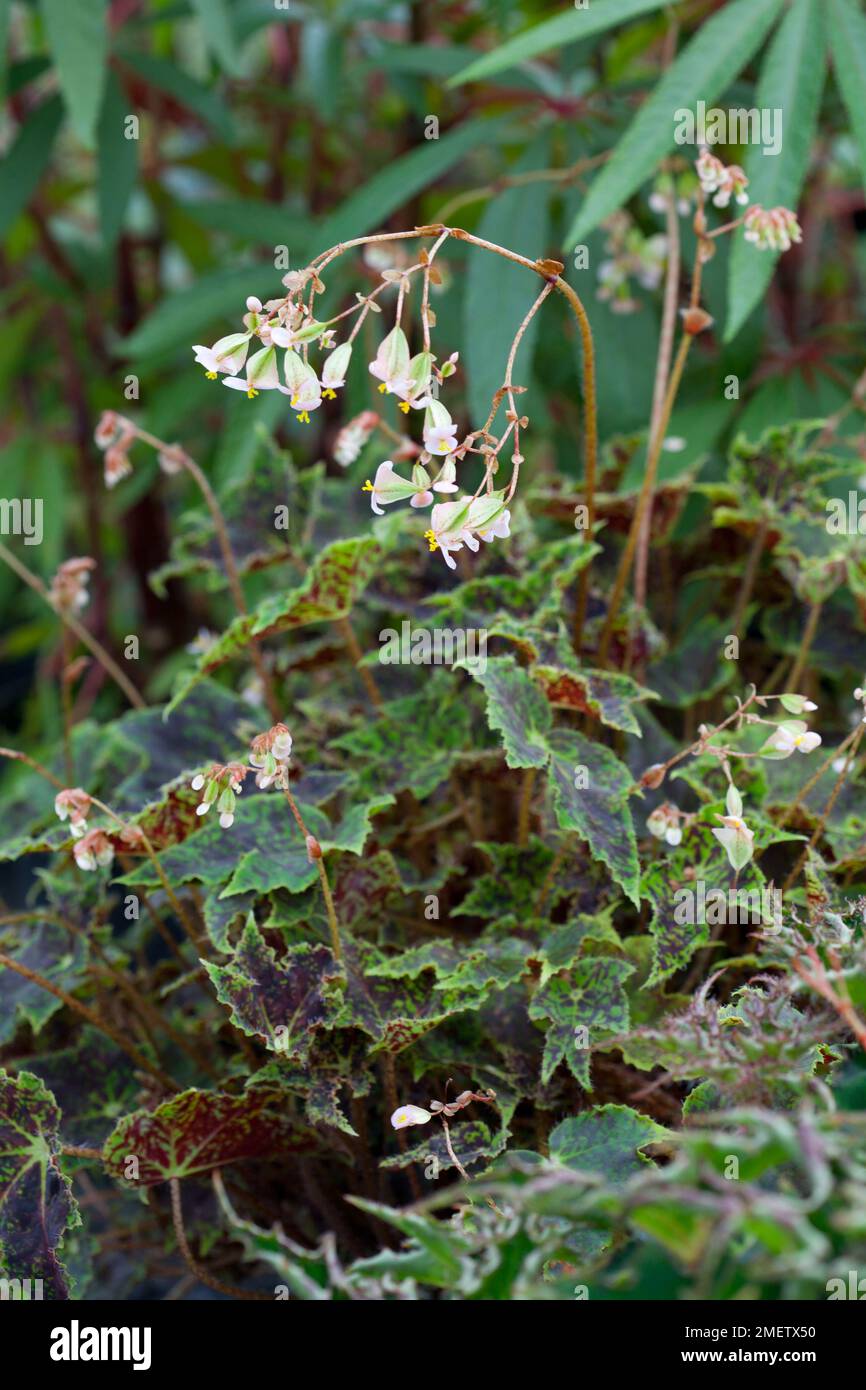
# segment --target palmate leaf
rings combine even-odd
[[[458,1121],[451,1128],[451,1144],[458,1161],[469,1172],[477,1164],[486,1165],[501,1153],[507,1140],[507,1134],[502,1132],[495,1135],[484,1121],[472,1120]],[[431,1125],[416,1145],[380,1161],[379,1166],[384,1169],[405,1169],[416,1163],[428,1170],[432,1162],[432,1171],[435,1176],[455,1166],[447,1148],[444,1134],[438,1124],[434,1129]]]
[[[750,181],[749,194],[751,201],[768,208],[781,205],[795,210],[809,166],[825,73],[825,44],[822,0],[794,0],[767,51],[753,102],[759,112],[780,110],[784,115],[778,132],[782,147],[771,155],[759,144],[750,145],[745,162],[745,172]],[[725,333],[726,340],[733,338],[764,294],[775,269],[777,254],[757,251],[741,234],[735,236],[729,260],[728,318]]]
[[[554,857],[554,851],[540,839],[532,837],[528,844],[523,846],[482,842],[478,846],[492,862],[492,872],[476,876],[466,897],[452,912],[453,916],[468,915],[500,920],[511,913],[521,920],[534,915],[546,876]]]
[[[486,715],[489,725],[501,735],[507,766],[514,768],[544,767],[548,761],[549,751],[546,739],[552,722],[549,706],[544,696],[529,676],[511,656],[487,658],[484,665],[467,661],[455,664],[463,666],[484,689],[487,699]]]
[[[354,941],[344,945],[347,980],[345,992],[331,996],[328,1027],[358,1029],[370,1039],[370,1052],[396,1054],[411,1046],[432,1029],[466,1007],[478,1008],[484,996],[480,993],[458,996],[452,991],[433,992],[425,980],[404,978],[392,979],[370,973],[382,956],[370,943]]]
[[[549,737],[552,753],[549,773],[554,811],[558,824],[564,829],[574,831],[586,840],[593,858],[601,860],[635,906],[639,905],[639,868],[634,828],[627,798],[633,779],[625,767],[609,749],[571,730],[556,730]]]
[[[167,708],[169,713],[184,700],[202,677],[213,672],[227,661],[244,653],[254,637],[265,638],[315,623],[332,622],[349,614],[355,601],[371,579],[381,558],[381,547],[371,535],[334,541],[320,552],[301,584],[285,593],[268,597],[250,613],[237,618],[200,659],[198,669],[184,680]]]
[[[108,1138],[102,1152],[107,1173],[119,1180],[129,1180],[137,1186],[150,1186],[176,1178],[181,1179],[238,1161],[317,1152],[320,1142],[312,1130],[286,1111],[284,1097],[265,1089],[245,1091],[241,1096],[191,1089],[169,1099],[152,1111],[140,1110],[123,1118]],[[128,1162],[132,1157],[138,1161],[135,1171]]]
[[[658,162],[675,145],[675,111],[694,107],[699,98],[712,104],[725,90],[762,44],[782,7],[783,0],[735,0],[704,22],[665,74],[616,147],[613,156],[595,180],[565,240],[569,250],[626,201],[651,174]]]
[[[549,1138],[550,1159],[574,1169],[602,1174],[608,1182],[619,1186],[651,1163],[640,1151],[646,1145],[668,1139],[669,1132],[650,1118],[625,1105],[607,1104],[561,1121],[552,1131]]]
[[[529,1008],[529,1017],[537,1021],[548,1021],[541,1075],[542,1083],[549,1081],[559,1063],[565,1061],[573,1075],[585,1089],[590,1090],[590,1048],[608,1035],[627,1030],[629,1025],[629,1009],[623,983],[635,971],[631,963],[606,957],[583,957],[567,974],[558,974],[536,990]],[[579,1045],[578,1029],[587,1029],[587,1045]]]
[[[357,727],[334,741],[335,746],[348,754],[358,779],[359,788],[364,794],[393,793],[409,788],[419,801],[430,795],[448,776],[470,742],[470,712],[466,698],[462,697],[454,677],[447,670],[439,669],[425,683],[421,693],[385,702],[380,718]]]
[[[532,677],[539,682],[549,703],[553,706],[571,709],[594,716],[606,725],[641,737],[641,730],[630,705],[656,697],[654,692],[644,689],[623,673],[579,669],[575,663],[569,662],[564,665],[535,664],[532,669]]]
[[[664,0],[593,0],[592,5],[579,10],[571,9],[533,26],[471,63],[454,77],[448,85],[453,86],[488,78],[544,53],[559,50],[565,45],[579,42],[639,16],[662,7]]]
[[[64,1231],[81,1223],[68,1180],[62,1173],[58,1165],[60,1112],[55,1100],[39,1078],[24,1070],[15,1078],[0,1070],[0,1279],[43,1280],[43,1297],[62,1300],[68,1297],[67,1275],[56,1253]]]
[[[316,1030],[325,1026],[329,1013],[329,998],[343,972],[326,946],[303,944],[291,947],[279,957],[263,938],[251,915],[229,962],[225,964],[205,963],[220,1002],[230,1007],[233,1024],[248,1035],[257,1037],[268,1049],[288,1058],[304,1060],[313,1042]]]

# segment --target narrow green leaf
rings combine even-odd
[[[236,72],[238,67],[238,48],[233,26],[231,13],[227,0],[191,0],[192,5],[201,23],[209,49],[215,55],[224,71],[231,73]]]
[[[835,75],[847,110],[860,158],[864,185],[866,185],[866,105],[863,100],[866,89],[866,15],[850,0],[829,0],[826,10]]]
[[[437,140],[430,140],[408,154],[392,162],[365,184],[328,217],[318,232],[317,245],[323,249],[349,237],[361,235],[381,224],[393,211],[434,182],[474,149],[497,142],[508,118],[495,118],[479,118],[464,122]]]
[[[56,68],[61,92],[76,134],[90,148],[93,144],[107,73],[108,37],[105,0],[40,0],[40,7],[45,26],[49,48]]]
[[[0,236],[4,236],[12,224],[28,203],[49,163],[56,135],[62,119],[62,106],[58,98],[52,98],[31,114],[19,133],[9,152],[0,164]]]
[[[750,201],[769,208],[781,205],[795,210],[808,169],[824,80],[824,29],[819,0],[795,0],[766,53],[753,104],[759,112],[783,112],[778,131],[782,147],[773,154],[760,145],[751,145],[745,163]],[[725,333],[726,341],[732,339],[764,295],[779,255],[757,250],[737,232],[729,261],[728,319]]]
[[[502,386],[505,364],[504,345],[511,342],[538,292],[538,286],[523,268],[501,257],[482,253],[469,259],[464,307],[465,361],[472,423],[480,426],[487,418],[494,393]],[[525,188],[515,186],[490,201],[477,229],[478,236],[496,243],[508,245],[530,257],[541,257],[546,253],[550,203],[544,191],[536,189],[529,196]],[[528,384],[534,346],[541,323],[538,313],[531,321],[520,344],[515,379],[519,384]],[[543,168],[548,161],[549,139],[546,135],[529,147],[517,170]],[[496,313],[490,313],[490,305],[496,305]]]
[[[199,117],[217,134],[228,143],[234,143],[234,124],[228,108],[218,95],[202,85],[174,64],[144,53],[124,50],[123,61],[146,82],[166,92]]]
[[[114,74],[110,72],[98,127],[97,143],[98,151],[98,178],[97,191],[103,243],[111,247],[116,241],[122,227],[127,205],[136,181],[138,166],[138,140],[126,137],[126,121],[129,111],[119,83]]]
[[[738,75],[762,43],[781,8],[784,0],[735,0],[703,24],[647,100],[616,148],[615,153],[596,180],[565,241],[570,249],[630,197],[643,182],[652,176],[660,159],[675,145],[676,111],[693,107],[700,98],[708,103],[715,101]]]
[[[592,6],[579,10],[574,8],[530,28],[472,63],[451,79],[449,85],[453,86],[486,78],[554,49],[583,40],[653,10],[661,8],[666,0],[593,0]]]

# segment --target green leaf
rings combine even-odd
[[[512,341],[538,293],[538,286],[524,268],[501,257],[482,253],[469,256],[464,305],[464,354],[471,421],[478,427],[487,420],[494,393],[502,386],[505,364],[503,345]],[[529,197],[525,188],[515,186],[490,200],[477,227],[477,235],[496,244],[504,244],[533,259],[546,254],[550,219],[550,200],[542,189],[536,189]],[[520,343],[515,366],[515,381],[528,386],[534,347],[541,324],[541,317],[550,306],[545,305],[529,324]],[[531,144],[515,171],[544,168],[549,162],[550,135],[546,134]],[[490,306],[496,304],[496,313],[490,313]]]
[[[290,948],[278,958],[265,941],[251,915],[236,949],[227,964],[205,963],[219,1002],[230,1007],[233,1024],[246,1034],[258,1038],[269,1050],[288,1058],[305,1059],[313,1042],[316,1030],[325,1024],[327,1009],[327,992],[342,974],[331,951],[324,946],[303,944]]]
[[[453,78],[448,85],[453,86],[486,78],[547,52],[583,40],[650,11],[661,8],[666,0],[594,0],[590,6],[577,10],[573,8],[526,30],[472,63]]]
[[[106,1171],[116,1179],[147,1187],[176,1178],[182,1178],[247,1159],[316,1152],[319,1140],[311,1130],[286,1110],[284,1097],[265,1088],[249,1089],[239,1096],[191,1089],[171,1098],[152,1111],[140,1110],[122,1119],[104,1144],[103,1155]],[[128,1177],[128,1158],[137,1159],[137,1171]]]
[[[549,757],[546,736],[551,726],[550,708],[543,694],[512,656],[487,658],[483,666],[469,661],[456,664],[466,669],[483,688],[487,698],[486,711],[488,724],[501,735],[507,765],[512,768],[544,767]]]
[[[85,145],[92,147],[105,84],[108,47],[106,0],[39,0],[46,31],[49,49],[57,71],[61,92],[76,134]]]
[[[109,74],[98,127],[98,174],[97,193],[103,244],[111,247],[116,241],[121,230],[128,202],[136,182],[138,167],[138,140],[126,138],[125,127],[129,103],[125,98],[114,72]]]
[[[623,983],[636,969],[630,963],[606,957],[586,957],[579,960],[568,975],[556,975],[536,990],[529,1007],[529,1017],[537,1021],[548,1020],[541,1076],[542,1083],[547,1084],[560,1062],[565,1061],[573,1075],[586,1090],[591,1089],[590,1074],[591,1048],[607,1036],[629,1028],[629,1009]]]
[[[71,1047],[55,1052],[44,1052],[35,1061],[40,1079],[56,1097],[63,1113],[63,1137],[67,1143],[91,1147],[101,1146],[121,1116],[135,1104],[139,1088],[130,1059],[112,1040],[86,1025]]]
[[[653,698],[654,693],[639,686],[625,673],[582,670],[575,663],[569,661],[568,665],[535,665],[532,670],[533,678],[539,681],[550,705],[571,709],[595,716],[607,726],[641,736],[640,726],[631,708],[633,703]]]
[[[66,1273],[55,1252],[66,1229],[81,1224],[68,1180],[60,1171],[60,1112],[55,1100],[39,1078],[24,1070],[14,1078],[0,1071],[0,1278],[44,1281],[42,1297],[61,1300],[68,1297]]]
[[[825,42],[820,0],[794,0],[765,56],[753,102],[758,111],[783,112],[779,135],[782,148],[772,155],[760,145],[750,145],[744,168],[750,182],[748,191],[751,202],[770,208],[783,205],[795,211],[809,166],[824,80],[824,56]],[[729,262],[728,318],[725,333],[726,340],[733,338],[764,295],[779,254],[759,251],[738,232],[735,236]]]
[[[709,104],[722,94],[759,48],[781,8],[784,0],[734,0],[702,25],[649,97],[618,144],[612,157],[594,183],[565,241],[570,249],[630,197],[641,184],[653,176],[659,160],[675,146],[675,111],[694,106],[700,98]]]
[[[316,240],[320,250],[350,237],[359,236],[378,226],[393,212],[416,194],[432,184],[473,150],[496,143],[503,132],[507,118],[477,118],[462,123],[436,140],[425,141],[420,147],[391,162],[345,201],[320,227]]]
[[[551,1132],[549,1139],[550,1159],[579,1171],[598,1173],[615,1186],[623,1183],[647,1167],[649,1161],[639,1152],[645,1145],[668,1138],[668,1131],[648,1117],[625,1105],[607,1104],[563,1120]]]
[[[639,906],[639,867],[634,829],[627,798],[633,780],[628,770],[609,749],[570,730],[557,730],[551,736],[552,759],[549,772],[554,810],[558,824],[564,829],[576,831],[588,844],[593,858],[603,861],[635,906]]]
[[[231,11],[227,0],[191,0],[191,4],[197,15],[204,31],[208,47],[217,58],[223,70],[229,73],[236,73],[238,69],[238,46],[233,27]]]
[[[825,7],[836,80],[844,101],[859,154],[864,187],[866,184],[866,107],[863,102],[866,89],[866,17],[860,8],[850,0],[829,0]]]
[[[20,129],[10,150],[0,164],[0,236],[4,237],[13,223],[29,202],[49,164],[55,139],[62,120],[62,106],[58,98],[51,98],[35,110]]]
[[[210,90],[192,78],[175,64],[135,50],[123,50],[123,61],[146,82],[166,92],[199,117],[224,141],[230,145],[234,143],[234,123],[228,106],[217,93]]]

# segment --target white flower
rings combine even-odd
[[[108,838],[102,830],[97,829],[91,831],[76,843],[73,848],[74,857],[79,868],[86,871],[94,871],[99,867],[109,867],[114,859],[114,849]]]
[[[289,395],[292,408],[299,412],[296,418],[302,423],[309,423],[309,411],[319,408],[322,398],[322,388],[316,373],[296,352],[290,349],[284,355],[284,369],[287,387],[278,386],[279,391]]]
[[[321,381],[323,389],[322,393],[324,397],[334,398],[336,394],[336,389],[344,386],[346,373],[350,363],[352,352],[352,346],[348,343],[343,343],[333,350],[325,360],[322,367]]]
[[[449,455],[445,459],[437,476],[432,485],[432,491],[442,493],[454,493],[458,491],[456,480],[456,467],[454,459]]]
[[[372,511],[378,515],[385,515],[380,503],[389,504],[410,498],[419,493],[420,489],[414,482],[409,482],[395,473],[392,460],[386,460],[379,465],[373,483],[368,478],[361,489],[370,493]]]
[[[435,455],[441,455],[450,453],[457,447],[456,426],[452,425],[445,426],[434,426],[424,433],[424,444],[428,452]]]
[[[405,398],[410,392],[412,384],[410,377],[410,355],[408,341],[404,332],[398,325],[381,342],[375,359],[369,366],[369,370],[381,383],[379,389],[381,393],[390,392]]]
[[[439,503],[433,507],[431,515],[431,527],[424,534],[424,538],[428,540],[430,551],[441,550],[445,562],[450,569],[456,569],[456,563],[451,557],[451,553],[458,551],[466,544],[472,549],[479,549],[478,542],[468,528],[470,505],[470,499],[462,498],[451,502]]]
[[[786,758],[796,750],[806,754],[812,751],[822,743],[821,735],[808,730],[804,721],[790,720],[780,724],[769,738],[761,751],[773,750],[780,758]]]
[[[55,813],[61,821],[69,819],[71,832],[74,838],[81,838],[87,833],[87,818],[91,804],[91,800],[88,794],[79,788],[68,788],[60,791],[56,797],[54,805]]]
[[[246,359],[251,333],[235,333],[221,338],[211,347],[195,344],[192,349],[195,355],[195,362],[206,367],[206,375],[211,379],[215,379],[220,372],[233,376],[241,370]]]
[[[713,829],[712,833],[723,845],[732,868],[737,871],[744,867],[752,857],[753,851],[754,833],[739,816],[728,815],[716,817],[723,823],[723,829]]]
[[[339,432],[334,447],[334,459],[342,467],[348,467],[357,459],[370,438],[379,421],[378,415],[372,411],[364,411],[346,424]]]
[[[396,1129],[401,1129],[410,1126],[428,1123],[432,1118],[432,1113],[415,1105],[404,1105],[397,1108],[391,1116],[391,1124]]]
[[[225,379],[224,384],[230,388],[246,391],[247,396],[252,399],[262,390],[279,388],[279,379],[275,347],[267,346],[252,355],[246,363],[246,377],[231,376]]]
[[[676,807],[669,802],[665,802],[653,811],[646,821],[647,828],[654,837],[661,839],[672,846],[678,845],[682,839],[682,831],[679,824],[679,813]]]

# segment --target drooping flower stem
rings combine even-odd
[[[316,865],[320,879],[329,927],[333,952],[336,959],[342,962],[343,956],[341,939],[332,894],[322,851],[317,839],[309,831],[304,822],[299,809],[290,789],[286,786],[283,790],[293,816],[306,842],[310,857]]]
[[[61,621],[86,647],[123,692],[130,704],[137,708],[146,708],[146,703],[139,692],[102,645],[78,619],[73,613],[59,608],[53,603],[46,587],[38,577],[0,541],[0,558],[32,589],[41,597]]]
[[[240,616],[247,616],[248,610],[240,579],[236,560],[221,507],[207,477],[197,462],[178,446],[168,444],[124,417],[117,416],[119,425],[158,452],[169,456],[186,471],[196,484],[210,513],[223,562],[226,578],[236,610]],[[268,710],[275,722],[279,721],[281,712],[270,674],[265,664],[259,641],[253,637],[249,643],[254,666],[262,687]]]

